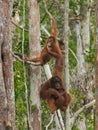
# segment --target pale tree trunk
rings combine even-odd
[[[81,22],[82,21],[78,20],[76,22],[76,29],[77,43],[77,53],[78,63],[78,67],[77,71],[78,69],[78,74],[81,75],[85,73],[85,62],[83,52],[83,47],[82,42],[83,44],[81,30],[82,30],[81,27]],[[80,13],[80,7],[78,7],[77,14],[78,16]],[[83,28],[83,27],[82,26],[82,28]],[[83,35],[84,37],[84,34]]]
[[[30,92],[31,108],[30,118],[31,124],[31,130],[41,130],[41,123],[40,106],[40,101],[38,88],[40,87],[41,81],[41,71],[40,67],[30,66]],[[29,0],[29,28],[29,45],[30,53],[30,57],[35,57],[39,54],[41,49],[40,44],[40,21],[39,6],[37,2],[37,0]]]
[[[4,123],[7,123],[7,99],[5,87],[3,75],[2,64],[2,58],[1,60],[2,54],[1,49],[3,42],[3,37],[4,33],[3,35],[4,26],[3,21],[4,17],[2,3],[0,3],[0,100],[1,98],[0,103],[0,129],[3,130],[5,126]]]
[[[80,122],[80,120],[77,121],[77,125],[79,130],[86,130],[86,119],[84,115],[83,115],[82,119],[83,118]]]
[[[65,50],[65,66],[66,66],[64,70],[65,70],[65,77],[64,81],[65,81],[66,90],[69,91],[70,82],[69,81],[69,67],[68,52],[68,47],[69,35],[68,37],[69,33],[69,28],[68,24],[69,14],[69,0],[64,0],[64,10],[65,8],[64,13],[64,36]],[[66,115],[65,119],[66,117],[65,121],[66,119],[65,126],[66,130],[71,130],[70,118],[69,107],[68,107],[66,111]]]
[[[83,48],[84,46],[84,51],[89,49],[90,39],[90,8],[89,10],[88,6],[84,6],[82,7],[83,6],[79,7],[77,11],[77,15],[79,15],[79,13],[82,17],[81,21],[79,20],[76,21],[76,27],[77,43],[77,49],[78,65],[78,76],[80,77],[84,75],[88,68],[88,66],[86,69],[86,65],[87,65],[85,62],[83,52]],[[92,90],[88,87],[90,86],[82,86],[85,91],[85,93],[88,93],[85,95],[86,103],[87,103],[93,99],[93,97]],[[81,115],[83,116],[83,118],[80,122],[80,120],[77,121],[78,127],[80,130],[84,129],[82,130],[86,130],[86,123],[87,121],[85,115]],[[85,1],[87,2],[85,4],[89,5],[89,1]]]
[[[76,21],[76,28],[77,42],[77,52],[78,64],[78,68],[77,71],[78,69],[78,74],[81,75],[85,73],[85,63],[83,53],[82,43],[81,34],[81,23],[78,19],[78,21]]]
[[[82,38],[83,52],[87,53],[85,52],[87,51],[88,52],[89,51],[90,41],[90,15],[91,11],[90,4],[91,4],[89,0],[85,1],[85,6],[81,6],[80,11],[81,16],[82,14],[81,27],[81,34]],[[86,103],[85,101],[86,104],[93,100],[94,97],[93,96],[92,87],[89,85],[87,85],[85,89],[86,95],[85,94]],[[85,63],[85,68],[86,72],[90,72],[90,69],[89,71],[90,67],[90,63],[85,62],[87,63]],[[93,119],[94,116],[94,111],[92,109],[91,115]],[[86,122],[86,126],[87,124],[87,117],[84,123]],[[84,115],[87,116],[87,115],[88,114]]]
[[[76,23],[76,28],[77,42],[77,51],[78,65],[77,72],[78,70],[78,76],[83,76],[81,75],[85,74],[86,70],[85,72],[85,62],[83,52],[82,40],[81,35],[81,24],[80,20],[77,20]],[[78,129],[81,130],[86,130],[86,121],[85,123],[86,119],[84,114],[83,116],[83,119],[82,120],[78,120],[77,123]],[[80,11],[80,9],[77,10],[77,15],[79,15]]]
[[[95,76],[95,87],[96,85],[95,94],[96,103],[95,116],[95,130],[98,130],[98,0],[96,0],[96,63]]]
[[[90,18],[92,3],[93,2],[88,0],[83,2],[85,3],[82,5],[81,5],[80,9],[81,23],[81,32],[82,42],[83,48],[83,52],[88,53],[89,52],[90,42]],[[90,68],[91,64],[90,63],[86,63],[86,70],[87,72]]]
[[[0,125],[5,125],[3,129],[1,126],[0,130],[6,130],[4,129],[11,130],[15,130],[15,107],[14,92],[14,88],[13,71],[13,67],[12,50],[12,35],[11,30],[12,32],[11,19],[12,11],[13,1],[9,0],[11,1],[0,1],[0,52],[1,54],[0,58],[2,57],[2,59],[0,59],[0,92],[0,96],[2,100],[0,100],[0,107],[1,105],[0,114]],[[2,116],[2,115],[4,115],[4,120]],[[2,108],[3,103],[4,105]],[[6,116],[6,120],[5,118]]]
[[[6,125],[3,124],[6,123],[7,123],[7,97],[5,87],[3,75],[2,65],[2,61],[1,56],[2,55],[1,52],[2,39],[1,38],[2,38],[1,34],[2,36],[2,32],[1,30],[0,32],[0,130],[5,130]],[[0,31],[1,29],[1,28],[0,26]],[[1,24],[1,19],[0,22]],[[1,12],[1,8],[0,10]],[[0,15],[1,17],[1,13]]]
[[[77,72],[78,70],[78,76],[82,75],[81,76],[85,73],[84,61],[82,47],[81,40],[81,36],[77,35],[77,38],[78,38],[77,41],[77,53],[78,63],[78,67]],[[86,130],[85,117],[83,117],[83,118],[80,122],[80,119],[77,123],[79,130]],[[79,27],[79,23],[81,22],[78,22],[76,26],[78,27],[76,27],[78,30]],[[77,29],[77,34],[78,34],[79,29],[78,31]]]
[[[89,3],[85,1],[87,5],[87,6],[85,6],[81,7],[81,11],[80,14],[84,14],[82,16],[81,27],[82,25],[81,31],[82,39],[84,50],[88,50],[90,42],[90,13],[91,9],[88,7],[89,5]]]
[[[84,47],[83,52],[87,53],[85,52],[88,51],[89,51],[90,39],[90,16],[91,8],[89,8],[90,4],[89,5],[89,0],[85,1],[86,6],[85,4],[85,6],[81,6],[80,11],[81,17],[82,15],[81,24],[81,33],[82,39],[83,49]],[[86,70],[89,70],[90,66],[90,62],[88,65],[86,62]]]

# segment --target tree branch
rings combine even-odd
[[[28,64],[35,66],[40,66],[41,64],[40,63],[36,63],[28,61],[25,60],[25,61],[19,57],[20,55],[23,56],[23,54],[21,53],[15,52],[11,54],[19,61],[23,63],[23,61]],[[17,54],[16,55],[16,53],[17,53]],[[19,55],[19,56],[18,57],[18,55]]]
[[[60,130],[64,130],[64,125],[61,113],[60,114],[60,110],[57,110],[56,114],[55,112],[55,118],[54,116],[56,124],[56,125],[59,129]],[[50,68],[48,64],[46,64],[42,67],[44,67],[44,69],[47,79],[51,78],[52,76]],[[58,116],[59,116],[59,117],[58,118]]]
[[[11,21],[12,24],[17,27],[18,27],[21,31],[22,29],[23,31],[23,28],[16,24],[15,22]],[[48,38],[45,36],[40,36],[41,38],[46,39]],[[25,28],[24,31],[26,32],[30,32],[26,29]]]
[[[71,119],[71,126],[72,126],[79,114],[85,109],[87,109],[95,104],[95,100],[94,100],[89,103],[85,105],[76,112],[74,114],[72,118]]]
[[[52,114],[51,117],[50,121],[46,126],[46,130],[48,130],[48,128],[51,124],[53,122],[54,114]]]
[[[41,21],[41,24],[45,18],[47,14],[47,12],[46,12]],[[47,10],[49,11],[52,7],[53,5],[53,2]]]
[[[11,23],[17,27],[22,30],[24,29],[14,22],[12,20]],[[24,31],[26,32],[30,32],[26,29],[25,28]]]
[[[60,111],[61,110],[57,110],[57,112],[56,113],[59,119],[59,122],[62,130],[66,130],[65,129],[62,117]]]
[[[47,8],[46,2],[47,1],[43,0],[44,6],[47,14],[49,15],[50,19],[53,19],[53,17]]]
[[[50,34],[47,29],[46,29],[44,25],[42,25],[41,28],[47,35],[48,36],[50,36]],[[57,40],[60,40],[60,38],[57,38]]]
[[[69,50],[75,58],[78,64],[78,62],[79,62],[77,57],[73,51],[72,49],[68,48]]]

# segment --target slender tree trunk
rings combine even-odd
[[[76,28],[77,42],[77,51],[78,63],[78,67],[77,71],[78,69],[78,74],[81,75],[84,73],[85,73],[85,65],[84,67],[85,63],[83,53],[82,42],[81,35],[80,31],[81,33],[81,24],[79,20],[76,22]]]
[[[96,0],[96,63],[95,76],[95,87],[96,85],[95,94],[96,104],[95,115],[96,119],[95,117],[95,130],[98,130],[98,0]]]
[[[7,123],[7,97],[5,87],[3,75],[2,65],[1,52],[1,44],[2,40],[1,42],[1,36],[0,39],[0,130],[6,130],[4,129],[5,127],[4,123]],[[2,32],[0,32],[0,36],[2,35]],[[1,31],[1,26],[0,29]]]
[[[88,50],[90,42],[90,10],[91,10],[88,6],[89,6],[89,2],[85,1],[87,6],[86,6],[81,7],[81,12],[79,13],[84,14],[82,16],[81,27],[82,25],[81,32],[82,38],[83,46],[85,50]]]
[[[2,100],[1,100],[0,104],[1,108],[0,113],[1,111],[0,118],[0,125],[5,125],[3,129],[1,126],[0,130],[6,130],[4,129],[11,130],[15,130],[15,109],[14,92],[14,88],[13,71],[13,67],[12,50],[12,35],[11,31],[12,31],[11,21],[12,9],[13,5],[13,1],[11,0],[6,1],[2,0],[4,1],[0,1],[0,52],[1,54],[0,58],[2,57],[2,59],[0,59],[0,86],[2,89],[0,88],[0,95]],[[3,116],[1,115],[4,115],[3,123],[2,120]],[[4,105],[2,108],[3,103]],[[6,116],[6,120],[5,118]]]
[[[83,115],[82,119],[83,118],[80,122],[80,120],[77,121],[78,129],[81,130],[86,130],[86,119],[84,115]]]
[[[4,33],[3,35],[4,26],[3,22],[4,16],[3,11],[4,13],[2,3],[1,1],[0,6],[0,24],[1,22],[0,29],[0,99],[3,99],[1,100],[0,101],[0,129],[3,130],[4,130],[5,127],[4,123],[7,123],[7,99],[5,87],[3,74],[2,61],[2,57],[1,59],[2,55],[2,52],[1,52],[3,41],[3,37]]]
[[[31,106],[32,104],[31,109],[31,111],[30,116],[32,117],[30,117],[32,130],[41,130],[41,123],[40,106],[40,101],[38,88],[40,87],[41,79],[41,71],[40,67],[30,66],[30,94]],[[37,0],[29,0],[29,43],[30,53],[30,57],[35,57],[39,54],[41,49],[40,44],[40,21],[39,6],[37,2]]]
[[[65,81],[66,90],[69,91],[70,82],[69,81],[69,67],[68,52],[68,46],[69,36],[68,38],[69,32],[68,20],[69,18],[69,0],[65,0],[64,3],[64,9],[65,7],[64,14],[64,36],[65,50],[65,67],[66,65],[65,70],[65,77],[64,81]],[[65,126],[66,130],[71,130],[70,118],[69,107],[68,107],[66,111],[66,119]]]
[[[78,20],[76,22],[76,28],[77,42],[77,51],[78,65],[77,72],[78,70],[78,76],[81,77],[84,73],[85,75],[86,70],[85,69],[85,62],[83,52],[83,48],[82,44],[83,40],[82,42],[82,37],[84,34],[84,32],[81,36],[81,22],[82,21]],[[83,115],[83,119],[82,120],[78,120],[77,123],[79,130],[86,130],[86,120],[85,115]],[[81,14],[80,13],[80,7],[77,11],[77,15]]]

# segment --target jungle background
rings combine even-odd
[[[89,0],[28,0],[18,0],[4,1],[2,0],[0,10],[0,23],[3,23],[0,27],[1,30],[0,37],[1,42],[0,49],[1,54],[0,63],[0,71],[4,73],[0,75],[1,79],[0,84],[0,93],[2,100],[0,101],[1,105],[0,110],[1,110],[0,117],[3,116],[0,120],[0,122],[4,121],[6,113],[7,111],[7,124],[4,122],[4,126],[0,125],[1,130],[5,129],[5,125],[8,129],[27,130],[66,130],[94,130],[95,128],[95,111],[95,91],[96,85],[95,80],[97,73],[95,76],[96,56],[96,5],[97,1]],[[51,113],[46,103],[40,100],[38,91],[41,84],[51,77],[53,69],[54,63],[54,59],[47,64],[43,66],[35,66],[30,63],[26,63],[14,55],[14,52],[19,52],[29,56],[29,57],[33,57],[38,55],[43,47],[45,46],[47,37],[51,34],[51,25],[49,16],[46,11],[46,7],[56,21],[58,32],[58,39],[63,40],[65,46],[64,48],[65,62],[64,77],[63,77],[66,89],[72,94],[72,101],[67,110],[66,113],[58,111],[50,124],[49,123],[51,119]],[[6,70],[11,67],[11,70]],[[96,130],[98,130],[98,128],[96,125]],[[3,38],[1,34],[4,34]],[[3,29],[6,31],[2,31]],[[4,108],[9,107],[6,109]],[[10,79],[7,78],[10,77]]]

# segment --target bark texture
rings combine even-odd
[[[78,74],[81,75],[84,73],[85,73],[85,63],[84,58],[82,45],[81,32],[81,22],[78,20],[76,24],[76,28],[77,40],[77,51],[78,65]]]
[[[96,0],[96,63],[95,76],[95,87],[96,85],[95,94],[96,104],[95,115],[96,119],[95,117],[95,130],[98,130],[98,0]]]
[[[64,13],[64,36],[65,50],[65,67],[66,65],[65,70],[65,77],[64,81],[65,81],[66,90],[69,91],[69,83],[70,85],[69,76],[69,66],[68,53],[68,49],[69,35],[69,24],[68,26],[69,22],[68,24],[69,14],[69,0],[64,0],[64,10],[65,8]],[[66,111],[66,118],[65,116],[66,120],[65,124],[66,130],[71,130],[70,118],[69,107],[68,107]]]
[[[1,127],[0,130],[6,130],[4,129],[10,130],[14,130],[15,128],[15,109],[14,92],[14,88],[13,71],[13,67],[12,50],[12,35],[11,31],[12,31],[11,23],[11,19],[12,11],[13,1],[11,0],[2,0],[4,1],[0,1],[0,98],[1,96],[2,100],[0,100],[0,111],[1,109],[0,119]],[[1,116],[4,115],[4,117]],[[3,124],[4,127],[2,127]]]
[[[40,130],[41,128],[41,117],[39,107],[40,109],[40,101],[38,89],[40,87],[41,81],[41,72],[40,67],[30,66],[30,98],[32,102],[31,113],[30,112],[31,116],[31,124],[32,130]],[[30,53],[30,57],[35,57],[39,54],[41,49],[40,44],[40,21],[39,6],[36,0],[29,0],[29,43]]]
[[[81,36],[81,21],[79,20],[77,20],[76,24],[76,28],[77,42],[77,51],[78,65],[77,72],[78,70],[78,76],[80,76],[80,77],[85,74],[85,62],[83,52],[82,44],[83,40],[82,42],[82,37],[84,34],[84,32]],[[79,119],[77,122],[78,129],[81,130],[83,129],[86,130],[86,126],[85,121],[86,123],[85,119],[86,120],[84,115],[83,114],[83,119],[80,121]],[[80,6],[77,11],[77,15],[81,14],[80,13]],[[84,86],[83,87],[84,89]]]
[[[90,2],[86,1],[85,0],[86,6],[81,6],[80,10],[81,18],[82,16],[81,27],[81,32],[82,38],[83,46],[85,50],[88,50],[90,42],[90,13],[91,9],[89,7],[89,3]]]

